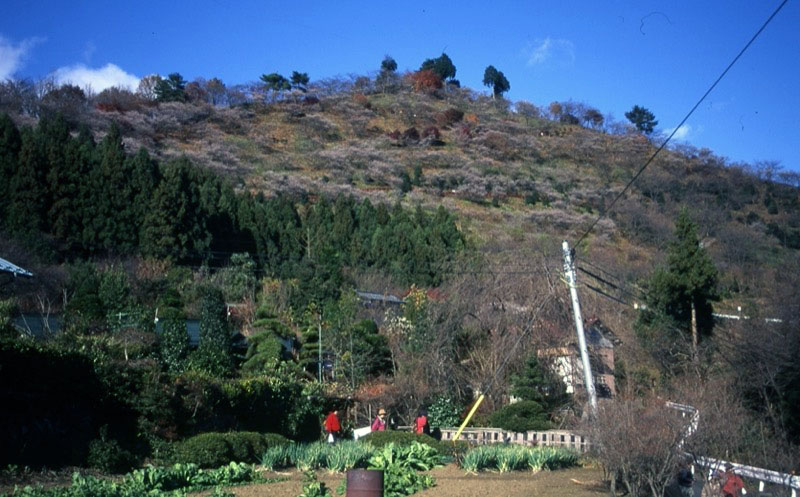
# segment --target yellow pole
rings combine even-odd
[[[478,398],[474,405],[459,428],[453,440],[454,442],[459,439],[459,437],[466,426],[486,396],[482,393]]]

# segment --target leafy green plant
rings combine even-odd
[[[428,421],[431,427],[447,427],[458,426],[460,423],[460,415],[462,408],[452,398],[445,396],[438,396],[428,409]]]
[[[233,495],[224,491],[221,487],[253,482],[266,483],[282,481],[282,479],[264,479],[258,476],[252,465],[233,463],[226,466],[210,470],[204,470],[193,464],[177,464],[170,467],[149,467],[134,471],[117,482],[74,473],[71,486],[65,488],[59,487],[48,489],[27,487],[21,490],[16,490],[11,495],[15,497],[136,497],[140,496],[157,497],[182,497],[191,492],[211,488],[215,488],[211,495],[224,496]]]
[[[426,471],[442,463],[436,450],[417,442],[405,447],[399,447],[392,443],[389,443],[371,457],[368,464],[368,469],[376,469],[384,471],[384,496],[389,497],[407,496],[435,485],[435,479],[430,475],[421,474],[417,471]]]
[[[122,448],[117,440],[108,437],[108,428],[105,424],[100,430],[100,437],[90,442],[87,460],[87,464],[91,467],[95,468],[107,473],[112,473],[123,472],[131,469],[136,463],[136,458],[132,453]]]
[[[324,482],[320,482],[313,471],[309,470],[304,472],[304,480],[303,493],[298,497],[332,497],[331,493]]]

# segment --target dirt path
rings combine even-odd
[[[469,475],[453,465],[435,469],[431,473],[436,479],[437,486],[415,495],[421,497],[596,497],[608,495],[600,485],[602,474],[601,470],[592,468],[579,468],[534,474],[526,472],[500,473],[484,472],[477,475]],[[302,491],[302,473],[295,471],[287,473],[264,475],[271,477],[279,476],[288,477],[289,480],[271,484],[229,488],[238,497],[298,497]],[[344,473],[331,475],[323,471],[318,473],[319,480],[325,482],[335,496],[335,489],[345,477]]]

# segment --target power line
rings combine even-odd
[[[611,203],[597,218],[573,245],[576,249],[585,238],[604,217],[608,214],[615,204],[627,191],[661,151],[711,92],[767,26],[789,0],[784,0],[763,24],[753,36],[698,101],[653,154],[638,171]]]
[[[641,299],[641,296],[634,293],[622,287],[610,282],[603,278],[581,267],[577,267],[578,270],[589,276],[610,287],[614,289],[624,293],[632,297],[636,298]]]

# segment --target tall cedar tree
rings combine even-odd
[[[200,334],[198,348],[193,357],[192,361],[194,366],[202,371],[215,376],[227,376],[232,372],[234,366],[231,333],[227,320],[225,302],[221,291],[216,288],[207,288],[203,294],[200,324]]]
[[[689,355],[682,345],[690,340],[675,340],[674,332],[680,332],[691,338],[692,330],[691,326],[692,306],[695,310],[698,334],[697,341],[711,334],[714,323],[712,302],[719,300],[717,285],[718,272],[710,257],[698,239],[696,226],[689,216],[688,212],[684,207],[677,218],[674,235],[675,239],[670,242],[667,251],[667,266],[657,269],[651,277],[648,284],[647,301],[648,308],[640,314],[636,327],[639,335],[652,352],[662,357],[682,358]]]
[[[431,70],[437,74],[442,81],[455,78],[456,72],[456,68],[447,54],[443,53],[440,56],[434,59],[426,59],[421,65],[420,70]]]
[[[483,81],[484,86],[492,87],[493,91],[493,98],[498,97],[510,89],[510,84],[502,72],[497,70],[494,66],[490,65],[485,70]]]
[[[0,114],[0,178],[4,178],[0,183],[0,225],[7,219],[6,212],[8,205],[11,192],[11,182],[10,180],[18,168],[18,158],[21,147],[21,137],[19,131],[12,120],[6,113]]]

